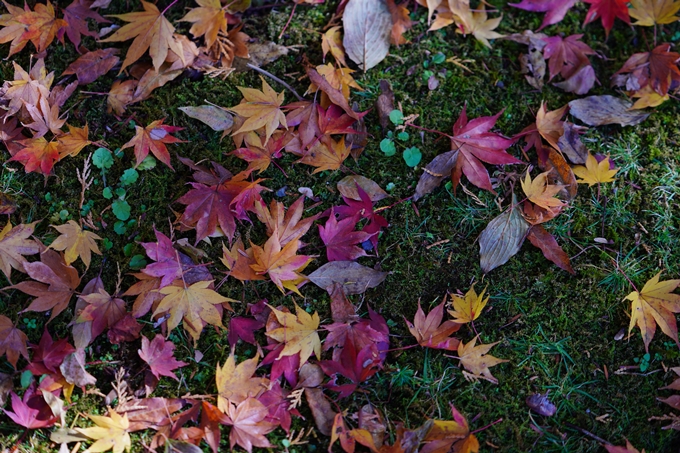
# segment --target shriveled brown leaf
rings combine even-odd
[[[308,279],[318,286],[327,290],[335,284],[340,284],[343,290],[347,295],[364,293],[367,289],[376,287],[385,280],[388,274],[362,265],[354,261],[332,261],[322,266],[308,276]]]
[[[600,96],[591,96],[584,98],[574,100],[569,103],[571,114],[586,124],[593,126],[598,126],[610,124],[619,124],[622,126],[630,126],[639,124],[651,114],[634,110],[630,110],[633,104],[626,100],[609,95],[602,95]]]

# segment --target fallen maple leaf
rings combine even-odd
[[[7,161],[16,161],[23,164],[27,173],[34,172],[40,173],[46,176],[50,174],[55,163],[61,159],[59,151],[59,145],[57,141],[52,141],[48,142],[44,137],[40,137],[18,141],[24,147]]]
[[[114,48],[106,48],[86,53],[69,65],[62,75],[76,75],[79,85],[86,85],[93,82],[103,75],[110,71],[120,60],[118,56],[119,50]]]
[[[354,188],[359,198],[359,202],[343,195],[343,200],[347,206],[334,206],[333,211],[338,215],[340,220],[345,218],[358,216],[367,219],[368,223],[362,228],[362,232],[368,233],[372,235],[369,239],[373,245],[373,248],[376,249],[378,244],[378,239],[380,230],[389,226],[388,221],[382,216],[376,213],[374,209],[373,202],[364,189],[357,184]]]
[[[605,157],[599,162],[593,155],[589,153],[586,160],[585,166],[576,166],[572,169],[575,175],[582,179],[577,180],[578,183],[586,183],[590,186],[603,183],[616,181],[614,177],[619,170],[616,168],[612,168],[610,157]]]
[[[460,342],[457,350],[460,361],[467,371],[462,372],[467,380],[484,379],[498,385],[498,380],[492,376],[489,368],[509,360],[499,359],[488,354],[491,348],[500,342],[483,345],[475,346],[478,336],[477,336],[467,344]]]
[[[130,424],[127,414],[121,416],[114,409],[109,409],[109,417],[90,415],[87,416],[98,426],[87,428],[74,428],[77,432],[87,437],[96,441],[85,451],[90,453],[100,452],[104,452],[110,449],[115,453],[121,453],[125,450],[129,451],[131,447],[131,439],[128,431]]]
[[[346,145],[344,137],[339,140],[331,140],[329,145],[317,140],[308,150],[303,152],[302,156],[297,162],[302,163],[316,167],[312,174],[327,170],[338,170],[350,154],[351,149]]]
[[[342,44],[341,29],[340,25],[328,29],[322,36],[322,49],[324,60],[329,52],[341,66],[347,67],[347,64],[345,60],[345,55],[344,48]]]
[[[626,439],[626,446],[617,446],[610,444],[604,444],[604,448],[606,449],[608,453],[645,453],[644,448],[641,452],[637,449]]]
[[[166,341],[161,334],[157,334],[151,342],[147,337],[142,336],[142,342],[141,347],[138,351],[140,358],[149,365],[150,370],[157,379],[160,379],[160,376],[166,376],[179,381],[173,370],[188,365],[185,362],[176,360],[174,356],[175,345],[170,341]]]
[[[24,125],[33,131],[33,137],[38,138],[44,136],[47,132],[51,132],[56,136],[63,134],[61,130],[66,121],[65,117],[62,120],[59,116],[59,106],[50,104],[47,98],[42,97],[37,105],[26,104],[25,106],[34,122]]]
[[[81,280],[76,269],[66,264],[62,255],[48,248],[40,254],[41,262],[24,263],[25,272],[35,281],[23,281],[7,288],[17,289],[36,298],[31,303],[24,311],[51,312],[49,322],[66,309]]]
[[[66,224],[56,226],[52,225],[60,234],[49,247],[61,251],[65,251],[64,259],[67,265],[71,265],[79,256],[87,268],[89,268],[92,252],[101,256],[100,250],[94,240],[101,240],[101,237],[94,233],[82,229],[79,224],[70,219]]]
[[[494,193],[488,172],[484,167],[481,161],[496,165],[517,164],[522,162],[504,151],[514,143],[514,139],[508,139],[496,133],[489,132],[502,112],[493,116],[476,118],[468,122],[465,106],[453,128],[453,136],[450,136],[451,142],[451,151],[438,155],[426,166],[417,186],[414,200],[421,198],[436,188],[446,177],[451,176],[454,190],[458,186],[461,177],[464,173],[472,184],[480,188]]]
[[[90,31],[88,27],[88,20],[93,20],[97,23],[103,23],[110,22],[101,16],[92,8],[94,3],[92,0],[73,0],[73,2],[63,9],[64,19],[67,24],[59,33],[63,35],[64,31],[69,39],[79,51],[82,35],[97,38],[99,34],[95,31]]]
[[[233,448],[237,444],[250,453],[253,446],[263,448],[274,448],[264,435],[276,429],[276,424],[270,422],[266,420],[269,413],[268,409],[264,405],[254,398],[248,398],[242,402],[237,406],[229,405],[226,413],[230,420],[232,425],[230,433],[230,447]]]
[[[452,321],[460,324],[471,322],[478,318],[484,308],[488,302],[490,296],[484,297],[486,289],[479,294],[475,292],[474,283],[464,297],[453,294],[451,296],[452,308],[454,309],[447,312],[454,318]]]
[[[195,342],[197,342],[205,323],[223,327],[221,319],[221,312],[214,306],[236,301],[219,294],[208,287],[214,282],[210,281],[199,281],[190,286],[183,285],[179,286],[172,285],[161,288],[159,292],[165,296],[160,302],[153,314],[154,318],[161,314],[167,313],[170,315],[167,321],[168,331],[172,331],[182,320],[185,330],[190,333]]]
[[[661,327],[661,330],[678,344],[678,334],[677,325],[674,313],[680,312],[680,295],[672,293],[680,284],[680,280],[673,280],[659,281],[660,272],[644,284],[642,291],[632,291],[625,299],[631,301],[631,318],[629,326],[629,334],[636,325],[640,328],[646,352],[655,333],[657,324]]]
[[[581,66],[591,65],[587,55],[594,55],[597,53],[586,44],[580,41],[583,34],[577,34],[562,38],[561,36],[547,37],[542,39],[546,44],[543,51],[545,60],[549,60],[550,80],[558,74],[567,79],[576,73]]]
[[[81,294],[79,299],[85,302],[84,308],[77,312],[76,320],[73,322],[74,326],[83,323],[90,326],[90,341],[97,337],[107,329],[110,329],[126,316],[125,302],[118,297],[112,296],[102,288],[98,288],[90,294]]]
[[[21,272],[25,272],[24,265],[27,262],[23,255],[33,255],[39,253],[40,249],[37,243],[29,238],[33,233],[36,223],[20,224],[13,228],[9,220],[0,233],[0,268],[8,279],[11,280],[11,270],[13,268]]]
[[[629,9],[630,17],[638,20],[632,25],[645,26],[652,26],[664,24],[669,24],[679,20],[680,18],[675,15],[680,9],[680,1],[674,0],[630,0],[632,8]]]
[[[333,378],[327,385],[331,390],[339,392],[338,398],[345,398],[354,392],[360,383],[364,382],[377,373],[382,367],[382,361],[379,352],[374,344],[358,350],[348,336],[337,360],[323,360],[319,364],[325,373]],[[341,375],[348,379],[351,383],[338,384],[337,379],[337,375]]]
[[[347,217],[338,221],[335,212],[335,208],[333,208],[325,225],[318,225],[319,229],[319,234],[326,247],[327,257],[329,261],[351,261],[367,255],[364,249],[358,245],[368,240],[378,232],[355,231],[356,225],[361,215],[357,213],[351,217]]]
[[[68,125],[69,131],[68,133],[60,135],[58,138],[59,145],[58,149],[61,160],[68,155],[72,157],[78,155],[82,149],[92,143],[88,138],[89,134],[87,123],[84,128],[79,128],[74,126]]]
[[[567,204],[554,196],[562,189],[562,185],[556,184],[549,184],[548,179],[549,171],[540,174],[532,181],[528,170],[525,177],[521,182],[521,187],[529,200],[538,206],[547,210],[552,211],[560,209]]]
[[[182,141],[170,135],[183,129],[183,128],[174,126],[164,125],[163,119],[154,121],[144,128],[140,126],[136,126],[136,136],[122,146],[120,150],[132,147],[134,147],[136,161],[135,168],[146,158],[150,152],[162,162],[172,169],[169,153],[165,144],[172,143],[178,143]]]
[[[271,280],[282,292],[284,287],[291,289],[287,282],[294,281],[304,277],[299,272],[311,261],[312,257],[305,255],[297,255],[296,253],[301,245],[301,242],[295,238],[282,247],[279,238],[279,233],[275,230],[272,235],[266,242],[263,247],[253,244],[251,246],[253,253],[254,264],[249,265],[259,275],[267,274]]]
[[[247,249],[246,250],[240,237],[233,244],[231,249],[227,248],[223,243],[223,255],[220,259],[225,266],[229,271],[229,275],[241,281],[264,280],[264,276],[257,273],[251,266],[258,263],[255,261],[253,247]]]
[[[69,344],[67,339],[59,339],[55,342],[45,327],[39,345],[31,345],[33,352],[32,359],[26,369],[31,371],[36,376],[40,376],[46,374],[54,374],[59,373],[59,367],[67,356],[75,352],[75,348]]]
[[[529,11],[546,13],[544,17],[541,25],[538,30],[540,31],[547,26],[559,23],[570,9],[574,6],[577,0],[523,0],[519,3],[511,3],[508,5]]]
[[[431,453],[448,451],[452,451],[458,453],[479,453],[479,443],[475,435],[470,432],[469,425],[464,416],[450,403],[450,407],[453,415],[453,420],[431,420],[432,423],[423,440],[424,444],[420,451],[423,453]]]
[[[63,19],[57,19],[55,13],[54,7],[49,0],[44,4],[36,4],[33,11],[28,10],[13,18],[18,22],[22,23],[26,29],[21,39],[27,39],[32,42],[38,52],[43,52],[54,40],[60,30],[68,26],[68,23]]]
[[[224,8],[219,0],[195,0],[199,7],[193,8],[179,21],[192,22],[190,33],[196,38],[204,36],[206,47],[210,49],[217,39],[219,32],[227,34],[227,20]]]
[[[305,196],[301,196],[286,210],[284,204],[273,200],[270,205],[269,209],[262,203],[256,203],[255,208],[256,214],[259,220],[264,223],[267,229],[267,235],[271,236],[275,232],[278,234],[280,245],[283,246],[289,242],[300,238],[305,235],[313,223],[321,214],[317,214],[303,219],[304,205]]]
[[[107,98],[107,112],[109,113],[113,112],[118,115],[123,115],[128,104],[132,103],[134,99],[134,94],[139,82],[133,79],[134,80],[124,80],[126,81],[116,80],[112,85]]]
[[[680,53],[670,51],[670,44],[662,44],[657,46],[650,52],[634,53],[614,75],[614,84],[620,86],[625,86],[627,90],[634,91],[641,91],[645,86],[650,85],[654,91],[663,96],[667,94],[671,86],[677,86],[680,82],[680,70],[677,65],[680,58]]]
[[[51,413],[45,418],[46,414],[42,413],[39,409],[35,409],[27,404],[32,393],[28,391],[24,395],[23,401],[13,392],[11,392],[12,410],[14,411],[3,410],[6,415],[16,423],[28,429],[35,429],[53,426],[59,419]]]
[[[280,125],[287,129],[286,117],[281,109],[284,99],[284,92],[277,94],[267,83],[262,77],[262,91],[251,88],[237,87],[244,96],[244,102],[228,109],[246,119],[239,129],[233,132],[233,135],[250,131],[255,131],[261,128],[265,128],[265,139],[264,144],[266,144],[273,133]]]
[[[6,355],[9,362],[16,370],[16,364],[20,354],[27,360],[29,359],[26,342],[27,342],[27,337],[25,333],[19,329],[15,327],[11,320],[4,315],[0,315],[0,356],[7,354]]]
[[[166,59],[169,48],[184,61],[183,51],[180,43],[174,39],[173,35],[175,30],[174,26],[164,17],[165,9],[162,13],[154,4],[141,0],[144,12],[134,12],[111,16],[130,23],[123,26],[112,35],[99,42],[119,42],[135,38],[128,50],[120,71],[121,72],[127,67],[141,58],[148,48],[154,67],[157,71]]]
[[[468,8],[463,10],[459,13],[454,15],[454,19],[458,26],[456,32],[464,35],[471,34],[480,42],[490,49],[491,45],[488,39],[496,39],[505,36],[492,30],[499,26],[502,19],[502,15],[496,18],[489,19],[486,11],[486,7],[484,3],[480,3],[476,11],[472,11]]]
[[[321,358],[321,344],[318,331],[320,321],[318,313],[311,315],[295,304],[296,314],[287,313],[270,306],[272,312],[276,317],[280,326],[273,329],[268,329],[266,333],[267,336],[285,345],[284,349],[280,352],[279,357],[289,356],[300,353],[300,365],[305,364],[313,352],[317,358]]]
[[[451,338],[450,335],[460,329],[461,324],[449,320],[442,322],[445,302],[444,301],[431,310],[426,317],[419,301],[418,308],[413,323],[405,319],[410,332],[416,339],[421,346],[437,349],[456,350],[459,346],[460,341],[456,338]]]
[[[628,24],[630,24],[629,10],[628,7],[629,0],[584,0],[585,3],[591,4],[590,8],[586,15],[584,22],[584,26],[591,22],[592,22],[599,18],[601,21],[607,36],[613,27],[615,19],[618,18]]]
[[[218,364],[216,372],[216,384],[218,391],[218,408],[226,413],[229,409],[230,404],[237,405],[250,398],[256,398],[266,390],[269,384],[269,379],[260,377],[253,376],[257,368],[259,359],[259,355],[243,361],[237,365],[233,349],[222,368]]]

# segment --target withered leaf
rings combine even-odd
[[[487,226],[482,232],[479,238],[480,250],[480,265],[485,274],[496,268],[504,264],[513,256],[518,252],[528,232],[530,225],[524,218],[519,211],[516,199],[513,194],[512,205],[501,214],[489,222]]]
[[[350,59],[356,63],[365,71],[375,66],[385,58],[389,51],[393,23],[391,14],[386,2],[379,0],[349,0],[343,14],[343,27],[344,31],[343,44],[346,52]]]
[[[335,284],[339,284],[344,292],[348,295],[364,293],[367,289],[376,287],[385,280],[388,274],[362,265],[354,261],[332,261],[322,266],[308,275],[308,279],[321,288],[328,290]]]
[[[570,112],[572,115],[590,126],[598,126],[610,124],[619,124],[623,126],[637,125],[646,119],[651,114],[634,110],[630,110],[633,104],[626,100],[609,95],[603,95],[599,96],[591,96],[584,98],[574,100],[569,102]]]

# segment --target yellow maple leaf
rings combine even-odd
[[[659,24],[670,24],[680,19],[676,14],[680,9],[680,1],[674,0],[630,0],[632,8],[629,9],[629,16],[638,20],[631,25],[648,26],[653,26]]]
[[[601,183],[612,182],[615,180],[613,176],[617,173],[618,169],[610,169],[610,161],[608,157],[600,162],[598,163],[596,158],[591,154],[589,153],[587,157],[585,166],[576,166],[572,169],[575,175],[582,179],[577,180],[578,183],[586,183],[590,186]]]
[[[219,0],[195,0],[199,7],[191,9],[180,21],[192,22],[193,24],[189,32],[196,38],[204,36],[206,47],[209,48],[214,44],[220,31],[226,34],[227,30],[227,21],[225,12]]]
[[[111,16],[129,23],[121,27],[111,36],[99,42],[118,42],[133,39],[120,70],[121,74],[123,69],[140,59],[148,48],[156,72],[167,58],[169,48],[184,61],[184,53],[181,45],[173,36],[175,28],[154,4],[141,0],[144,11],[135,12]]]
[[[232,135],[250,131],[255,131],[261,128],[265,128],[265,139],[264,144],[266,144],[275,130],[281,125],[287,129],[287,125],[285,115],[280,108],[284,100],[284,92],[278,93],[269,86],[262,76],[262,91],[251,88],[237,87],[244,96],[244,102],[228,109],[246,119],[238,130],[234,131]]]
[[[456,295],[452,295],[452,308],[454,309],[447,312],[454,318],[453,321],[460,324],[471,322],[478,318],[484,308],[488,302],[490,296],[484,297],[486,289],[485,289],[478,295],[475,290],[473,284],[469,291],[462,297]]]
[[[250,397],[256,398],[267,389],[269,382],[268,378],[254,377],[253,375],[257,368],[259,354],[236,365],[233,349],[223,367],[217,365],[216,376],[216,383],[218,390],[218,408],[224,412],[228,410],[230,403],[236,405]]]
[[[468,372],[463,371],[464,377],[469,380],[485,379],[495,384],[499,383],[497,379],[493,377],[489,369],[491,367],[508,361],[509,360],[499,359],[488,354],[491,348],[500,342],[483,345],[475,346],[478,336],[477,336],[466,345],[461,341],[458,346],[458,355],[461,363]]]
[[[312,174],[318,173],[325,170],[338,170],[350,154],[351,148],[346,145],[344,136],[337,141],[330,139],[330,146],[321,141],[316,141],[310,148],[296,163],[302,163],[316,167]]]
[[[349,100],[351,87],[362,92],[363,90],[355,81],[351,74],[355,72],[355,71],[348,68],[336,68],[329,63],[322,65],[318,65],[315,69],[332,87],[342,92],[343,97],[347,100]],[[321,94],[320,105],[326,109],[332,104],[332,102],[326,93],[322,92]],[[318,91],[318,87],[313,83],[308,88],[307,93],[314,93]]]
[[[670,95],[667,92],[664,96],[660,94],[652,88],[652,86],[648,84],[638,91],[633,93],[632,97],[637,99],[635,103],[628,110],[635,110],[658,106],[670,99]]]
[[[51,243],[50,248],[61,251],[65,251],[64,260],[68,266],[80,257],[84,264],[89,267],[91,260],[91,253],[102,255],[95,241],[103,239],[91,231],[83,230],[77,222],[70,220],[65,224],[57,226],[51,225],[62,234]]]
[[[87,428],[76,428],[77,432],[95,441],[85,452],[97,453],[111,450],[115,453],[121,453],[125,450],[129,451],[131,447],[131,440],[128,431],[130,424],[126,413],[122,416],[112,409],[109,409],[109,417],[90,415],[87,416],[98,426]]]
[[[344,48],[342,43],[341,28],[340,26],[335,26],[327,30],[322,36],[322,49],[324,60],[329,51],[331,54],[339,64],[345,67],[347,66]]]
[[[467,4],[467,8],[462,8],[457,12],[453,12],[453,18],[458,26],[457,32],[464,35],[471,34],[480,42],[491,49],[491,45],[488,40],[500,38],[504,36],[492,30],[498,27],[502,19],[502,15],[496,18],[488,19],[484,3],[474,13]]]
[[[631,309],[631,317],[629,327],[629,334],[637,324],[640,329],[647,353],[649,344],[654,336],[657,324],[665,334],[674,340],[678,345],[678,332],[676,320],[674,313],[680,313],[680,295],[672,293],[680,284],[680,280],[673,280],[659,281],[660,272],[646,283],[641,291],[632,291],[625,299],[632,302]]]
[[[188,287],[171,285],[157,290],[165,296],[160,302],[153,314],[153,318],[160,314],[169,313],[170,316],[167,321],[168,332],[172,330],[182,321],[185,329],[190,333],[195,342],[199,339],[202,330],[205,323],[223,327],[220,314],[215,305],[236,301],[221,295],[209,288],[212,281],[199,281]]]
[[[548,210],[558,209],[567,204],[554,197],[562,189],[562,185],[557,184],[553,185],[549,184],[547,179],[550,171],[539,174],[533,181],[528,171],[527,172],[524,180],[521,180],[521,186],[528,199],[536,205]]]
[[[287,313],[270,306],[277,319],[281,326],[267,331],[266,335],[275,340],[285,344],[284,348],[281,352],[280,357],[293,355],[300,352],[300,366],[307,362],[313,352],[317,358],[320,358],[321,352],[321,342],[317,331],[320,321],[319,315],[316,311],[312,316],[295,304],[297,314]]]

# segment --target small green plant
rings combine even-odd
[[[407,142],[410,138],[410,134],[405,131],[401,131],[395,134],[393,131],[388,131],[386,136],[380,143],[380,150],[388,157],[395,155],[397,151],[397,145],[395,141],[396,139],[404,148],[402,155],[404,161],[410,168],[414,168],[420,163],[422,156],[420,149],[414,146],[406,147],[403,142]],[[394,110],[388,114],[390,121],[396,126],[403,124],[404,120],[403,113],[399,110]]]

